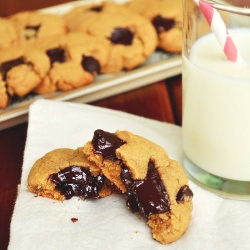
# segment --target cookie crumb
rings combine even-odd
[[[143,218],[141,215],[137,214],[137,218],[138,220],[142,220]]]
[[[74,223],[78,221],[78,218],[71,218],[71,221]]]

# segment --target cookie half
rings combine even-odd
[[[89,160],[94,163],[102,170],[103,174],[123,192],[127,198],[127,205],[133,212],[138,212],[147,218],[147,222],[152,231],[153,238],[163,244],[169,243],[178,239],[186,230],[191,219],[192,203],[192,198],[193,194],[188,185],[188,180],[182,168],[178,162],[170,159],[164,149],[158,145],[140,136],[131,133],[127,131],[118,131],[114,134],[101,130],[96,130],[93,137],[92,141],[87,143],[83,149]]]
[[[99,168],[89,162],[80,148],[75,150],[67,148],[58,148],[46,154],[41,158],[36,161],[31,170],[28,177],[28,190],[40,196],[51,198],[57,200],[62,200],[69,199],[74,196],[78,196],[83,199],[90,198],[101,198],[110,195],[112,192],[107,180],[105,176],[102,175]]]

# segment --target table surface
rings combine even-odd
[[[181,99],[181,75],[158,82],[156,82],[144,87],[121,94],[93,102],[92,101],[91,105],[99,106],[119,110],[138,115],[158,120],[181,125],[182,104]],[[17,193],[17,187],[20,182],[21,171],[27,128],[27,123],[26,123],[4,130],[0,131],[0,198],[0,250],[6,249],[9,241],[9,236],[10,222],[14,206]],[[24,0],[20,1],[16,0],[0,0],[0,16],[7,16],[23,10],[32,10],[51,6],[57,4],[68,2],[67,0],[38,0],[34,1]]]

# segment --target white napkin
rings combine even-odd
[[[108,250],[175,249],[196,250],[201,249],[222,250],[237,249],[241,250],[250,249],[250,202],[237,201],[224,199],[202,189],[190,181],[190,185],[194,193],[194,204],[193,217],[187,232],[177,241],[168,245],[162,245],[152,239],[150,231],[144,220],[137,217],[127,209],[125,200],[120,195],[112,195],[103,199],[92,201],[87,200],[83,201],[75,197],[69,200],[60,202],[45,198],[38,197],[27,191],[27,176],[34,162],[48,151],[61,147],[75,148],[83,145],[92,138],[94,130],[100,128],[112,132],[124,129],[143,136],[163,146],[172,158],[182,161],[181,140],[181,128],[177,126],[107,109],[95,107],[89,105],[43,100],[39,100],[30,106],[29,115],[29,123],[23,163],[22,176],[11,224],[9,250],[43,250],[47,249],[56,250],[72,249],[97,250],[101,249]],[[72,222],[71,218],[77,218],[77,222]]]

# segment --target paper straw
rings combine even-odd
[[[223,50],[225,55],[229,61],[234,62],[238,62],[243,61],[241,56],[240,56],[239,52],[234,43],[231,36],[228,31],[223,20],[218,11],[214,8],[213,8],[212,4],[208,3],[203,0],[195,0],[195,1],[200,8],[201,11],[205,17],[212,31],[215,35],[219,43]]]

